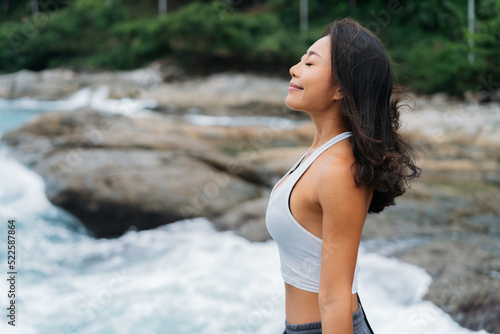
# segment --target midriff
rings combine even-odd
[[[321,317],[318,298],[318,293],[306,291],[295,287],[285,282],[286,316],[287,322],[291,324],[300,324],[314,322],[321,322]],[[358,309],[357,293],[355,293],[351,295],[352,311],[353,315]]]

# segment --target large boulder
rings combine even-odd
[[[461,180],[437,182],[423,175],[422,179],[412,182],[412,189],[397,201],[397,205],[387,208],[379,214],[369,215],[363,230],[363,238],[366,242],[365,246],[422,267],[432,276],[433,280],[425,297],[448,313],[463,326],[475,330],[484,329],[491,333],[497,333],[500,323],[498,318],[500,301],[500,244],[497,239],[500,234],[500,193],[497,187],[489,183],[475,180]]]
[[[108,88],[110,98],[114,98],[139,97],[142,93],[162,84],[163,81],[169,81],[173,79],[181,79],[184,75],[182,69],[169,65],[163,65],[158,62],[154,62],[146,67],[130,71],[124,71],[112,72],[108,71],[95,73],[81,72],[79,73],[69,69],[47,69],[42,71],[36,72],[28,70],[23,70],[13,73],[0,75],[0,98],[16,99],[26,97],[42,100],[56,100],[63,99],[73,94],[83,87],[89,87],[93,90],[103,86]]]
[[[168,108],[168,106],[174,105],[179,107],[209,109],[212,113],[216,110],[223,110],[227,112],[227,108],[242,107],[252,107],[252,109],[268,109],[267,113],[271,114],[274,107],[275,113],[279,113],[285,106],[284,101],[287,93],[288,81],[276,78],[265,78],[247,74],[224,73],[187,81],[163,84],[144,91],[142,96],[145,98],[155,99],[158,103],[160,107]]]
[[[237,155],[239,158],[245,160],[250,161],[256,164],[264,166],[269,170],[273,172],[277,175],[284,175],[300,158],[309,148],[305,146],[297,146],[299,147],[287,148],[283,147],[273,148],[268,148],[264,150],[253,152],[243,152]]]
[[[46,192],[49,200],[78,217],[96,237],[110,237],[122,235],[128,228],[145,229],[195,216],[215,217],[248,200],[261,196],[262,188],[269,188],[273,175],[248,162],[223,154],[214,143],[208,142],[205,137],[212,136],[218,129],[203,129],[173,121],[161,115],[144,118],[132,118],[85,109],[71,111],[60,111],[41,114],[19,128],[5,134],[2,141],[9,145],[14,156],[42,176],[46,184]],[[221,129],[223,133],[216,136],[222,141],[225,136],[235,139],[235,132],[226,133]]]
[[[497,240],[484,235],[472,234],[473,235],[451,238],[438,238],[417,247],[407,249],[397,254],[399,258],[405,261],[425,268],[433,276],[433,281],[425,297],[451,315],[464,327],[475,330],[484,329],[491,333],[497,333],[500,326],[500,267],[500,245]]]
[[[28,97],[43,100],[55,100],[63,98],[76,92],[80,87],[76,74],[72,70],[58,69],[53,69],[40,72],[35,72],[27,70],[22,70],[15,73],[0,75],[0,98],[4,98],[15,99],[23,97]]]
[[[120,235],[129,228],[134,227],[139,230],[153,228],[157,226],[195,216],[204,216],[208,217],[219,214],[230,208],[259,195],[259,188],[225,172],[220,171],[200,161],[178,152],[168,151],[156,151],[136,149],[91,149],[86,151],[75,165],[70,168],[66,165],[67,157],[71,154],[69,150],[58,150],[36,164],[34,170],[44,178],[46,186],[46,193],[49,200],[77,216],[93,233],[97,237],[110,237]]]
[[[251,241],[265,241],[271,238],[266,227],[265,220],[265,215],[268,203],[270,192],[266,191],[261,197],[240,204],[229,209],[222,215],[220,215],[211,219],[217,229],[222,231],[229,230],[233,231],[237,234]]]

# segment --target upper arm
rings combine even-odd
[[[337,300],[350,300],[352,285],[361,235],[368,208],[370,196],[369,191],[366,187],[357,187],[352,176],[350,165],[343,162],[334,162],[326,167],[320,174],[319,185],[317,192],[318,200],[322,210],[322,248],[319,296],[321,304],[327,304]]]

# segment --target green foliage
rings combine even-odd
[[[168,55],[176,57],[187,66],[195,64],[204,65],[215,59],[238,64],[264,62],[268,63],[295,60],[297,56],[307,48],[309,40],[302,38],[291,40],[275,15],[268,12],[256,12],[249,14],[242,13],[229,6],[225,2],[204,3],[194,2],[183,7],[173,15],[169,15],[153,20],[144,20],[133,23],[125,23],[117,25],[111,32],[129,51],[126,62],[120,64],[126,67],[137,66],[140,60],[151,60]]]
[[[395,26],[389,25],[383,32],[381,38],[393,57],[401,65],[396,68],[399,78],[412,89],[424,93],[430,93],[442,91],[461,96],[465,90],[476,90],[479,83],[478,77],[492,75],[496,78],[500,75],[500,57],[497,51],[500,47],[500,0],[485,0],[477,1],[475,29],[475,33],[470,36],[467,27],[467,1],[459,2],[447,0],[443,1],[432,0],[430,1],[414,1],[406,3],[401,13],[393,16]],[[469,52],[473,52],[475,60],[471,63],[467,62]],[[468,47],[468,37],[472,37],[475,43],[473,48]]]
[[[43,13],[31,17],[23,23],[10,24],[0,29],[0,39],[5,45],[5,40],[9,41],[10,47],[3,45],[0,55],[1,69],[8,71],[24,68],[38,70],[48,67],[58,66],[69,62],[78,63],[78,59],[89,59],[93,65],[92,57],[99,56],[104,59],[113,42],[105,31],[125,18],[125,11],[119,0],[114,0],[112,5],[108,5],[104,2],[99,0],[81,0],[70,3],[67,8],[55,12]],[[98,61],[94,65],[101,66]]]
[[[65,7],[54,8],[21,22],[21,16],[30,13],[16,1],[8,0],[12,5],[9,11],[12,17],[9,22],[3,14],[0,29],[0,71],[11,72],[24,68],[35,70],[58,66],[71,66],[95,69],[128,69],[138,67],[156,59],[167,57],[191,69],[200,70],[229,69],[233,68],[267,71],[280,68],[283,73],[296,62],[309,46],[322,35],[324,29],[332,20],[344,17],[353,17],[378,34],[394,60],[399,64],[396,69],[400,81],[421,93],[432,93],[438,91],[460,94],[467,89],[476,89],[479,78],[492,76],[495,82],[500,75],[500,0],[476,0],[476,30],[471,37],[467,29],[467,1],[444,0],[400,1],[397,10],[392,11],[386,2],[372,0],[358,1],[355,8],[350,7],[351,1],[309,1],[309,33],[299,33],[299,0],[270,0],[263,2],[244,0],[234,7],[229,0],[170,0],[168,15],[159,18],[156,13],[157,2],[145,2],[138,0],[72,0]],[[467,61],[468,52],[473,52],[475,60],[472,64]],[[468,46],[468,38],[475,40],[473,49]]]
[[[477,78],[485,69],[485,63],[480,59],[471,64],[467,61],[468,46],[463,43],[451,42],[445,39],[432,39],[428,38],[420,41],[412,45],[411,49],[400,52],[401,56],[395,52],[397,58],[404,58],[404,64],[396,67],[400,81],[408,83],[411,88],[419,93],[428,94],[441,91],[456,95],[460,95],[466,90],[473,90],[477,84]]]
[[[169,52],[169,43],[168,45],[169,36],[164,26],[164,22],[160,20],[141,19],[132,21],[125,21],[114,26],[109,32],[112,39],[119,41],[110,51],[107,58],[101,63],[105,64],[106,59],[108,60],[106,65],[118,68],[131,68],[142,65],[146,62],[153,59],[160,58]]]
[[[254,60],[264,56],[269,60],[287,56],[287,51],[279,50],[277,53],[270,41],[276,42],[277,38],[276,34],[280,34],[283,30],[276,16],[265,12],[258,12],[250,14],[244,14],[234,10],[223,2],[214,2],[210,4],[193,3],[184,7],[166,20],[166,27],[170,36],[170,46],[174,54],[187,55],[193,60],[199,61],[204,58],[219,57],[229,59],[235,59],[240,62]]]

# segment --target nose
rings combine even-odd
[[[293,78],[297,77],[298,71],[298,67],[299,63],[298,63],[294,65],[290,68],[289,72],[290,74]]]

